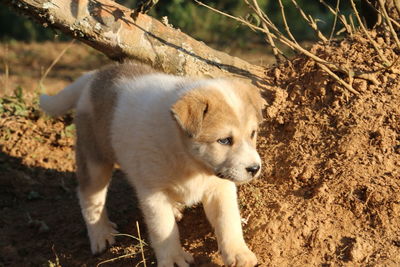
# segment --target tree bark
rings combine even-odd
[[[45,26],[56,28],[62,31],[102,52],[112,59],[117,60],[132,58],[151,65],[157,69],[171,74],[199,77],[217,77],[236,76],[250,79],[256,86],[263,82],[266,73],[263,68],[211,48],[176,29],[166,23],[164,24],[149,16],[139,13],[134,19],[131,10],[109,0],[6,0],[7,4],[37,20]]]

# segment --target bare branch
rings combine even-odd
[[[378,9],[368,1],[365,2],[368,3],[370,7],[374,9],[374,11],[375,11],[381,16],[379,17],[384,17],[384,16],[383,12],[379,9]],[[385,19],[389,19],[396,27],[400,28],[400,23],[398,22],[394,19],[389,16],[387,16],[389,17]],[[393,0],[395,4],[396,10],[398,10],[398,7],[397,5],[400,5],[400,0]],[[400,16],[400,12],[398,11],[399,13]],[[399,7],[400,9],[400,6]]]
[[[277,62],[279,63],[281,60],[280,56],[284,56],[284,55],[280,49],[276,47],[274,40],[273,40],[271,32],[270,33],[269,29],[264,22],[262,22],[262,26],[266,31],[267,40],[266,41],[271,45],[274,56]]]
[[[360,93],[354,89],[349,83],[347,83],[342,79],[338,76],[331,70],[325,65],[320,63],[317,63],[318,65],[319,66],[325,71],[332,77],[341,84],[348,90],[353,93],[357,95]]]
[[[356,28],[354,23],[352,14],[350,14],[349,17],[351,27],[353,32],[356,32]]]
[[[280,55],[284,56],[283,54],[276,46],[271,33],[267,25],[264,21],[262,21],[262,25],[263,29],[265,29],[268,42],[271,45],[273,53],[277,62],[279,63],[280,61]],[[262,13],[261,9],[258,4],[257,0],[253,0],[253,3],[256,10],[257,14],[261,14]],[[262,17],[258,17],[262,20],[264,19]],[[247,1],[245,2],[248,4],[249,4]]]
[[[394,0],[394,4],[397,12],[398,14],[399,16],[400,14],[400,1],[398,0]]]
[[[242,18],[234,16],[219,10],[212,7],[201,2],[197,0],[194,0],[196,3],[211,10],[212,11],[227,17],[239,22],[245,25],[254,30],[257,30],[262,32],[267,33],[263,28],[256,26]]]
[[[307,16],[303,10],[298,4],[296,0],[291,0],[294,5],[304,19],[309,25],[316,33],[318,38],[322,40],[323,42],[327,42],[328,40],[318,28],[318,26],[316,22],[311,16]]]
[[[68,44],[58,55],[53,61],[50,65],[46,70],[42,76],[39,81],[39,85],[43,90],[43,81],[44,81],[51,70],[57,63],[70,47],[74,44],[75,40],[76,39],[72,39]]]
[[[386,9],[383,1],[381,0],[379,0],[380,9],[382,10],[384,18],[385,18],[389,27],[391,34],[395,41],[398,48],[400,49],[400,43],[396,32],[395,31],[389,16]]]
[[[359,93],[353,89],[351,85],[347,83],[333,72],[329,67],[335,70],[343,73],[347,74],[351,71],[343,69],[331,62],[329,62],[319,57],[305,49],[300,45],[297,42],[291,33],[287,23],[286,23],[288,34],[292,36],[290,39],[281,33],[271,22],[266,14],[262,12],[258,5],[257,0],[253,0],[253,4],[249,6],[256,12],[256,13],[263,22],[266,27],[271,27],[271,29],[275,31],[276,35],[271,33],[270,34],[271,38],[277,39],[281,42],[294,50],[299,52],[316,61],[319,66],[324,70],[333,78],[336,80],[352,93],[357,94]],[[240,22],[248,26],[252,29],[258,30],[266,34],[267,34],[267,30],[254,25],[249,22],[211,7],[196,0],[195,1],[199,4],[219,14],[223,15]],[[285,14],[283,8],[281,0],[279,0],[281,5],[281,11],[283,15]],[[283,17],[283,20],[286,21],[286,17]],[[250,3],[245,0],[248,5]]]
[[[331,41],[336,28],[337,20],[339,13],[340,0],[337,0],[335,11],[335,12],[334,16],[335,15],[333,24],[331,32],[329,38],[329,42]]]
[[[326,7],[327,7],[329,11],[340,19],[342,24],[345,28],[345,29],[350,35],[351,36],[353,35],[353,31],[351,27],[347,21],[345,16],[342,14],[340,14],[339,10],[335,10],[328,4],[323,0],[320,0],[318,1]]]
[[[292,42],[296,43],[297,44],[298,44],[297,41],[292,34],[287,22],[285,13],[284,8],[282,1],[283,0],[278,0],[281,12],[283,22],[284,22],[285,29],[288,35]]]
[[[232,57],[225,53],[215,50],[172,27],[164,24],[149,16],[139,13],[136,19],[131,18],[132,10],[122,6],[111,0],[80,1],[50,0],[5,0],[6,4],[11,6],[44,24],[60,30],[104,53],[109,57],[115,60],[122,60],[126,58],[132,58],[149,64],[167,73],[173,73],[178,75],[215,77],[232,76],[247,78],[253,81],[262,81],[264,77],[264,68],[249,63],[236,57]]]
[[[294,51],[296,51],[295,47],[293,46],[293,42],[283,34],[282,33],[270,19],[267,14],[262,11],[259,7],[257,0],[252,0],[254,4],[250,4],[247,0],[244,0],[249,6],[259,17],[264,23],[266,27],[267,27],[266,32],[270,32],[268,27],[272,28],[270,29],[275,32],[275,34],[271,33],[271,37],[279,41],[284,44],[288,47],[292,49]]]
[[[197,0],[193,0],[200,5],[209,9],[212,11],[232,19],[241,23],[247,26],[253,30],[255,30],[268,34],[269,31],[268,31],[249,22],[242,18],[231,15],[222,11],[216,9],[201,2]],[[277,36],[271,32],[270,33],[272,38],[277,39],[289,47],[292,48],[292,42],[281,33],[274,25],[269,23],[267,19],[266,19],[261,15],[258,16],[280,36]]]
[[[305,49],[298,43],[292,34],[286,20],[284,8],[281,0],[279,0],[282,16],[287,34],[288,33],[289,37],[287,37],[279,31],[266,14],[259,7],[257,0],[252,0],[251,4],[248,0],[244,0],[262,21],[262,28],[251,23],[239,17],[234,16],[218,10],[196,0],[195,0],[198,4],[207,8],[217,13],[228,17],[246,25],[252,29],[258,31],[260,31],[267,35],[267,39],[271,40],[275,47],[275,40],[278,40],[292,49],[303,54],[316,62],[318,66],[322,69],[349,91],[355,95],[359,95],[359,92],[352,87],[351,83],[348,83],[338,76],[335,72],[339,72],[347,75],[351,81],[355,77],[367,80],[376,83],[376,79],[371,74],[385,70],[396,64],[397,60],[388,67],[386,66],[376,71],[369,73],[354,70],[337,65],[336,63],[327,61]],[[343,22],[348,32],[353,33],[354,31],[354,24],[352,19],[350,16],[351,25],[347,23],[344,16],[341,15],[337,17]],[[307,18],[311,23],[315,23],[311,18]],[[339,1],[337,1],[336,9],[338,10]],[[275,51],[274,54],[278,55],[279,52]],[[327,6],[332,10],[335,11],[331,7]],[[306,16],[304,11],[302,15]],[[292,0],[295,5],[296,1]],[[324,0],[320,0],[321,3]],[[338,15],[338,12],[334,13]],[[370,35],[368,36],[372,39]]]
[[[243,0],[252,10],[256,12],[257,15],[265,22],[267,26],[271,27],[272,30],[276,32],[279,32],[279,30],[266,13],[262,11],[262,10],[259,6],[257,0],[252,0],[252,4],[249,3],[248,0]]]

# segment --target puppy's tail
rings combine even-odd
[[[95,71],[92,71],[81,76],[74,82],[55,95],[51,96],[44,94],[40,95],[40,108],[44,111],[51,116],[59,116],[64,114],[68,111],[75,108],[78,101],[82,92],[85,90],[92,80],[95,73]]]

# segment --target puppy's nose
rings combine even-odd
[[[256,176],[254,175],[259,171],[260,167],[260,165],[258,164],[256,165],[250,166],[246,168],[247,173],[248,171],[252,176]]]

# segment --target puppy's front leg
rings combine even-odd
[[[174,216],[173,207],[165,194],[161,192],[149,192],[145,193],[138,190],[140,201],[147,226],[152,246],[156,255],[158,267],[173,267],[175,263],[180,267],[188,267],[193,261],[193,257],[189,253],[184,251],[180,244],[178,228]]]
[[[237,202],[236,187],[234,183],[226,180],[217,180],[216,185],[203,199],[203,205],[207,216],[215,231],[217,237],[219,249],[221,252],[224,263],[227,266],[248,267],[257,265],[257,259],[254,253],[250,251],[245,243],[242,232],[241,221]]]

